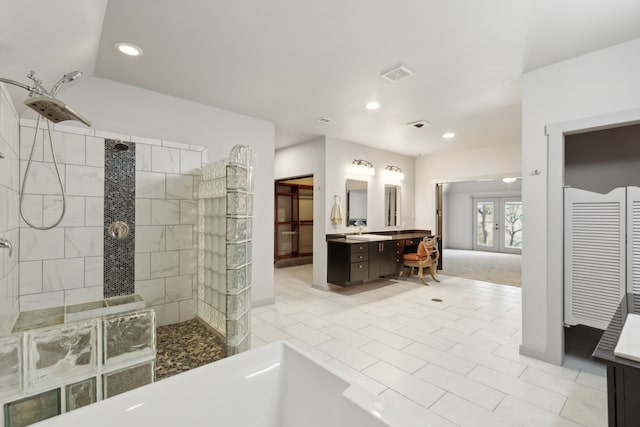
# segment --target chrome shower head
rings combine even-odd
[[[68,120],[76,120],[81,122],[87,126],[92,126],[91,122],[90,122],[61,101],[52,97],[46,96],[39,96],[26,99],[24,104],[38,113],[47,119],[55,123]]]
[[[70,82],[75,80],[81,76],[83,72],[79,71],[73,71],[71,72],[66,74],[61,78],[66,82]]]
[[[82,71],[72,71],[72,72],[65,74],[53,87],[51,91],[51,95],[54,96],[56,95],[58,91],[64,84],[72,82],[77,79],[82,75]]]

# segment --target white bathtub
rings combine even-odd
[[[94,427],[185,426],[266,427],[425,427],[425,423],[380,401],[378,397],[352,383],[349,379],[286,342],[276,342],[184,373],[39,423],[38,426],[82,427],[90,425]]]

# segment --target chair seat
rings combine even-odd
[[[420,256],[416,253],[408,253],[403,255],[403,259],[406,261],[422,261],[427,260],[430,258],[427,256]]]

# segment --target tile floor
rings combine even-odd
[[[381,281],[355,287],[326,292],[311,288],[311,265],[275,269],[276,303],[254,309],[252,319],[253,347],[281,339],[288,340],[397,406],[418,413],[425,421],[426,426],[606,426],[606,380],[604,367],[591,362],[569,359],[563,368],[518,354],[521,337],[521,289],[460,278],[441,276],[441,282],[425,286],[416,281]]]

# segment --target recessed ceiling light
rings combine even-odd
[[[518,179],[514,177],[506,177],[501,180],[505,183],[512,183],[516,181]]]
[[[143,50],[139,47],[129,43],[117,42],[114,46],[118,51],[124,54],[131,56],[139,56],[143,54]]]
[[[442,137],[445,139],[450,139],[456,136],[455,135],[453,132],[447,132],[442,135]]]
[[[366,104],[366,108],[370,110],[376,110],[380,108],[380,106],[379,102],[375,101],[371,101]]]

